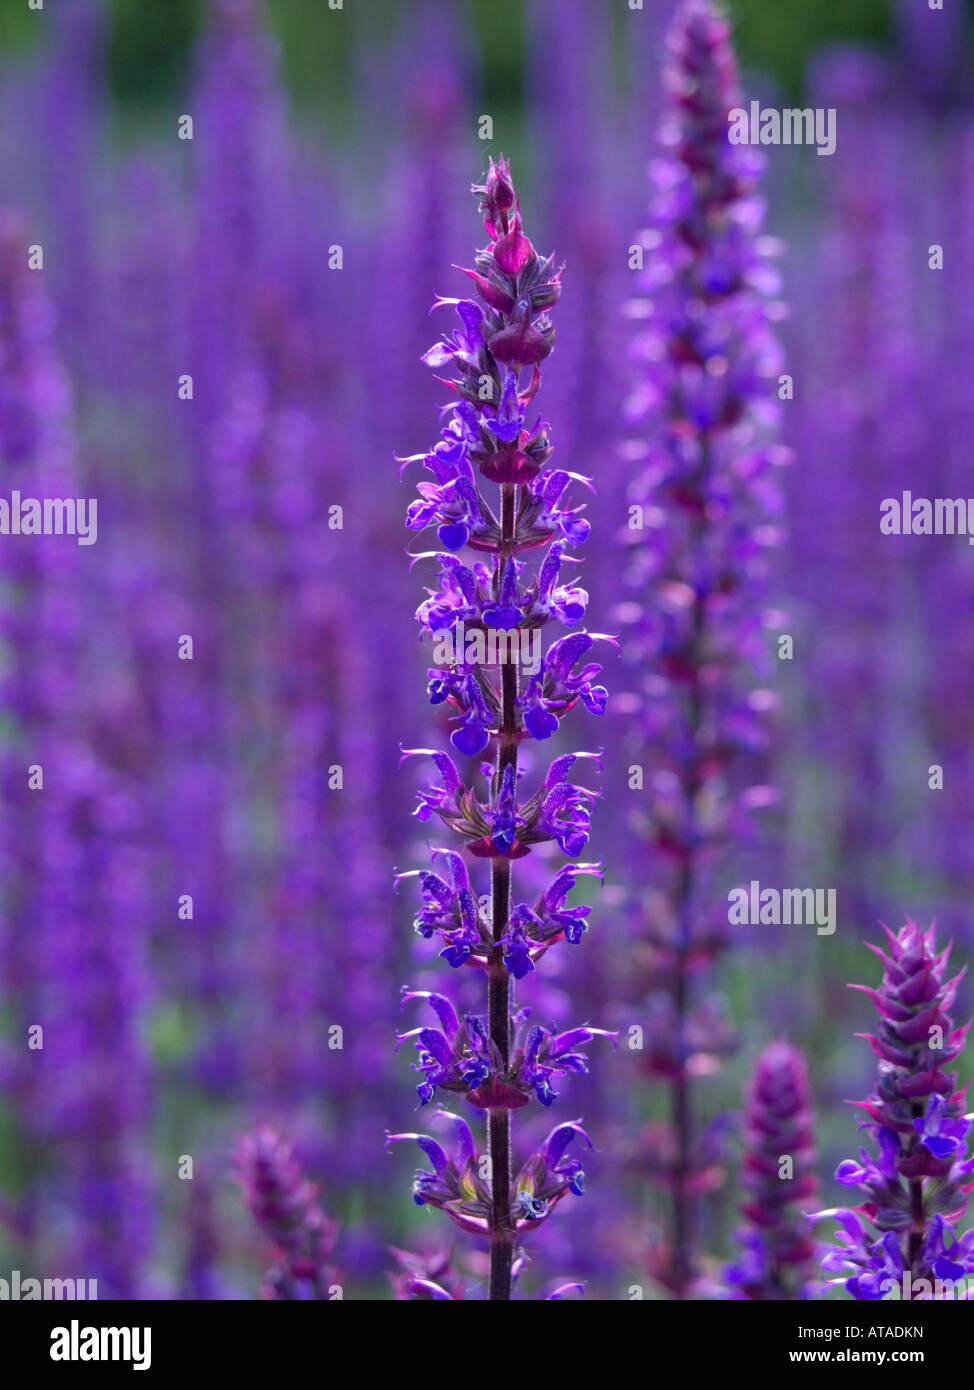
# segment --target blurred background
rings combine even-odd
[[[492,153],[512,156],[531,240],[568,262],[543,405],[561,465],[596,479],[586,571],[592,629],[611,632],[628,594],[618,543],[627,498],[628,250],[646,220],[669,0],[402,0],[251,0],[49,0],[0,8],[0,493],[97,497],[98,544],[79,548],[57,537],[0,549],[0,1083],[0,1272],[98,1278],[102,1298],[254,1299],[268,1255],[230,1176],[234,1137],[267,1120],[289,1135],[341,1231],[337,1253],[347,1297],[392,1297],[390,1248],[449,1249],[448,1222],[409,1200],[413,1154],[383,1151],[383,1133],[422,1128],[407,1058],[394,1052],[400,987],[437,988],[444,968],[412,929],[414,894],[392,875],[426,863],[425,836],[412,818],[417,775],[397,751],[438,740],[413,613],[424,592],[402,516],[413,493],[392,460],[430,447],[440,395],[419,359],[439,327],[426,315],[434,293],[450,296],[484,231],[468,189]],[[782,241],[783,338],[796,398],[784,407],[789,535],[774,580],[797,657],[774,670],[782,708],[775,772],[783,810],[763,842],[742,852],[731,880],[837,888],[839,931],[827,939],[800,927],[744,936],[700,988],[724,995],[740,1044],[728,1067],[699,1089],[722,1182],[699,1203],[700,1257],[714,1269],[733,1252],[740,1088],[761,1045],[785,1035],[808,1054],[817,1109],[824,1206],[839,1200],[830,1173],[857,1144],[851,1099],[869,1088],[868,1009],[847,981],[874,982],[877,921],[937,920],[964,962],[974,950],[974,553],[962,538],[880,537],[879,502],[888,495],[968,496],[970,471],[974,197],[974,114],[969,11],[953,0],[931,13],[924,0],[737,0],[730,4],[746,97],[837,108],[838,151],[769,150],[766,229]],[[647,1268],[661,1208],[641,1146],[664,1101],[633,1052],[604,1050],[589,1076],[567,1081],[559,1118],[583,1115],[596,1143],[585,1201],[568,1200],[532,1245],[525,1297],[578,1277],[594,1298],[658,1297]],[[583,949],[526,992],[540,1015],[616,1029],[642,1023],[649,968],[639,926],[648,873],[625,770],[638,756],[625,661],[609,661],[603,792],[590,849],[607,867]],[[523,1154],[558,1116],[515,1125]],[[483,1272],[475,1255],[462,1268],[473,1297]],[[928,270],[929,245],[944,246],[944,270]],[[30,246],[43,247],[43,274],[27,269]],[[44,767],[43,793],[27,787],[32,765]]]

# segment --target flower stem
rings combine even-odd
[[[515,1232],[511,1223],[511,1111],[507,1108],[492,1108],[489,1112],[488,1139],[491,1179],[489,1300],[509,1300],[511,1296],[512,1270],[515,1244]],[[511,977],[503,966],[502,946],[495,947],[489,978],[489,1027],[491,1039],[500,1054],[504,1069],[509,1064],[510,1036]],[[494,860],[492,874],[492,933],[497,942],[505,931],[510,907],[510,861],[503,859]]]
[[[516,1235],[511,1223],[511,1111],[505,1107],[489,1111],[488,1142],[491,1170],[490,1253],[489,1300],[510,1300]],[[495,943],[489,976],[489,1032],[506,1071],[509,1063],[512,978],[504,966],[501,940],[507,930],[511,903],[511,860],[497,857],[492,862],[492,938]],[[517,769],[518,747],[516,707],[518,688],[518,667],[512,660],[501,665],[502,707],[496,773],[498,788],[507,766]],[[512,547],[516,520],[517,488],[507,483],[502,487],[501,508],[502,540],[497,580],[498,592]]]
[[[673,998],[676,1026],[679,1032],[677,1041],[679,1070],[671,1089],[672,1120],[676,1150],[672,1175],[672,1247],[670,1255],[671,1280],[675,1297],[683,1299],[692,1274],[690,1250],[692,1238],[690,1202],[688,1191],[692,1136],[691,1102],[685,1042],[688,1002],[687,956],[689,941],[688,919],[691,875],[688,863],[684,868],[679,895],[680,937],[678,945],[673,986]]]

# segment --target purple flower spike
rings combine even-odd
[[[261,1127],[251,1136],[240,1139],[235,1154],[239,1180],[247,1207],[274,1249],[275,1264],[264,1277],[260,1296],[272,1300],[326,1300],[334,1298],[339,1279],[332,1261],[338,1225],[324,1216],[316,1201],[317,1189],[306,1181],[290,1146],[271,1128]]]
[[[648,1053],[649,1071],[669,1082],[672,1120],[649,1163],[668,1193],[669,1231],[658,1244],[652,1272],[675,1298],[687,1297],[695,1280],[697,1194],[720,1183],[720,1167],[709,1157],[694,1111],[693,1078],[713,1069],[724,1045],[700,1046],[695,981],[726,943],[715,925],[729,854],[750,818],[755,777],[761,775],[769,698],[753,688],[764,653],[766,570],[780,508],[774,474],[783,454],[772,438],[780,352],[771,326],[777,307],[767,301],[769,240],[761,235],[760,162],[750,148],[730,143],[729,112],[742,104],[728,22],[705,0],[681,0],[669,33],[659,157],[652,167],[651,231],[643,239],[646,257],[633,301],[632,390],[627,412],[639,433],[627,444],[626,455],[643,461],[630,496],[629,526],[631,601],[627,606],[626,653],[631,657],[645,791],[634,824],[647,845],[646,875],[657,900],[644,930],[653,950],[650,1010],[668,1019],[663,1046]],[[578,695],[598,713],[601,691],[592,686]]]
[[[599,637],[578,630],[542,646],[542,630],[553,623],[572,628],[584,617],[589,595],[568,577],[590,526],[565,496],[573,484],[591,487],[588,478],[545,468],[553,450],[544,420],[526,425],[527,411],[541,387],[541,367],[554,349],[554,330],[548,315],[561,294],[561,271],[524,234],[520,204],[503,157],[475,188],[489,241],[466,271],[479,299],[438,299],[435,307],[453,308],[460,323],[423,358],[453,392],[438,441],[429,452],[400,459],[403,466],[421,460],[431,479],[421,481],[405,522],[412,532],[435,527],[441,550],[414,555],[411,563],[434,562],[437,574],[415,616],[434,654],[427,687],[430,705],[448,710],[451,746],[462,756],[485,759],[476,771],[487,781],[483,794],[443,751],[423,750],[433,761],[439,780],[421,790],[416,815],[422,822],[437,817],[474,861],[490,863],[490,910],[486,912],[458,850],[433,851],[444,863],[444,874],[417,870],[398,878],[417,878],[422,902],[414,923],[421,938],[441,938],[440,956],[450,968],[481,970],[486,984],[487,1010],[460,1018],[444,996],[427,996],[443,1026],[414,1028],[398,1038],[414,1042],[420,1103],[445,1090],[488,1117],[492,1177],[484,1178],[470,1144],[457,1159],[419,1139],[434,1168],[418,1174],[413,1195],[420,1204],[439,1206],[464,1232],[487,1239],[490,1255],[489,1299],[508,1300],[523,1260],[519,1240],[544,1222],[565,1194],[583,1192],[582,1165],[562,1152],[578,1126],[566,1126],[560,1148],[553,1138],[513,1176],[511,1114],[532,1103],[552,1105],[560,1078],[583,1074],[588,1067],[581,1047],[605,1031],[587,1027],[560,1033],[529,1025],[527,1011],[514,1009],[513,985],[535,971],[549,950],[564,940],[577,947],[588,926],[589,907],[565,905],[578,875],[602,875],[596,864],[562,868],[537,903],[516,902],[512,892],[513,865],[539,844],[552,841],[571,859],[588,843],[594,791],[568,781],[569,768],[587,753],[558,757],[533,792],[522,793],[518,751],[525,740],[547,741],[576,704],[602,715],[608,698],[596,663],[578,664]],[[455,1296],[433,1269],[412,1271],[406,1296],[439,1299]]]
[[[819,1212],[814,1219],[838,1219],[843,1231],[823,1259],[823,1268],[856,1299],[872,1301],[890,1296],[913,1300],[956,1298],[956,1283],[974,1274],[974,1241],[970,1233],[958,1238],[955,1229],[966,1213],[969,1192],[974,1185],[974,1159],[966,1155],[971,1118],[964,1114],[965,1095],[951,1066],[962,1050],[968,1026],[956,1027],[949,1013],[962,973],[948,976],[949,947],[937,953],[934,927],[924,930],[909,920],[897,935],[885,928],[887,949],[871,948],[885,967],[879,989],[853,985],[871,998],[880,1018],[876,1034],[864,1034],[878,1059],[876,1091],[858,1105],[868,1117],[861,1127],[871,1137],[878,1155],[861,1148],[859,1162],[844,1159],[834,1175],[842,1185],[860,1187],[865,1199],[856,1212],[841,1209]]]
[[[818,1292],[813,1265],[815,1249],[803,1211],[816,1195],[815,1150],[811,1100],[805,1064],[801,1053],[782,1041],[769,1046],[758,1059],[746,1099],[741,1184],[749,1196],[742,1209],[746,1225],[736,1233],[742,1253],[726,1271],[726,1279],[739,1297],[754,1300],[787,1300],[809,1298]]]

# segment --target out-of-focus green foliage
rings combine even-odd
[[[743,64],[767,71],[789,91],[798,92],[809,55],[824,43],[857,40],[884,43],[891,35],[893,0],[729,0],[728,7],[735,21],[737,47]],[[327,0],[266,0],[267,13],[283,45],[288,80],[299,101],[316,101],[333,108],[336,100],[347,96],[353,76],[349,59],[354,36],[367,32],[387,36],[396,29],[400,14],[416,0],[344,0],[342,11],[331,10]],[[113,17],[110,74],[114,96],[124,108],[153,107],[182,82],[192,44],[205,21],[206,0],[101,0]],[[452,0],[459,12],[471,13],[481,52],[486,94],[493,110],[500,113],[519,104],[524,57],[522,41],[528,0]],[[44,11],[31,11],[25,2],[0,4],[0,54],[41,42],[46,15],[59,4],[74,4],[80,0],[47,0]],[[605,7],[609,21],[617,23],[628,0],[589,0]],[[973,11],[974,0],[949,0]],[[657,0],[644,0],[647,9]]]
[[[818,0],[734,0],[728,8],[735,18],[735,44],[743,65],[771,73],[789,92],[799,93],[808,57],[824,45],[854,41],[883,42],[889,39],[893,25],[892,5],[886,0]]]

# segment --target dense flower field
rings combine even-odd
[[[957,1297],[974,1274],[965,966],[974,955],[974,492],[968,483],[974,406],[974,86],[961,8],[902,0],[883,45],[819,44],[805,67],[801,98],[737,61],[734,19],[708,0],[524,0],[523,26],[488,49],[460,0],[414,0],[370,17],[322,0],[314,24],[341,27],[345,87],[295,102],[282,48],[260,0],[208,0],[189,58],[142,122],[121,121],[112,87],[112,6],[75,0],[32,13],[36,43],[0,54],[0,1257],[0,1279],[95,1278],[100,1297],[124,1299],[862,1300]],[[497,99],[497,52],[524,78],[516,101]]]

